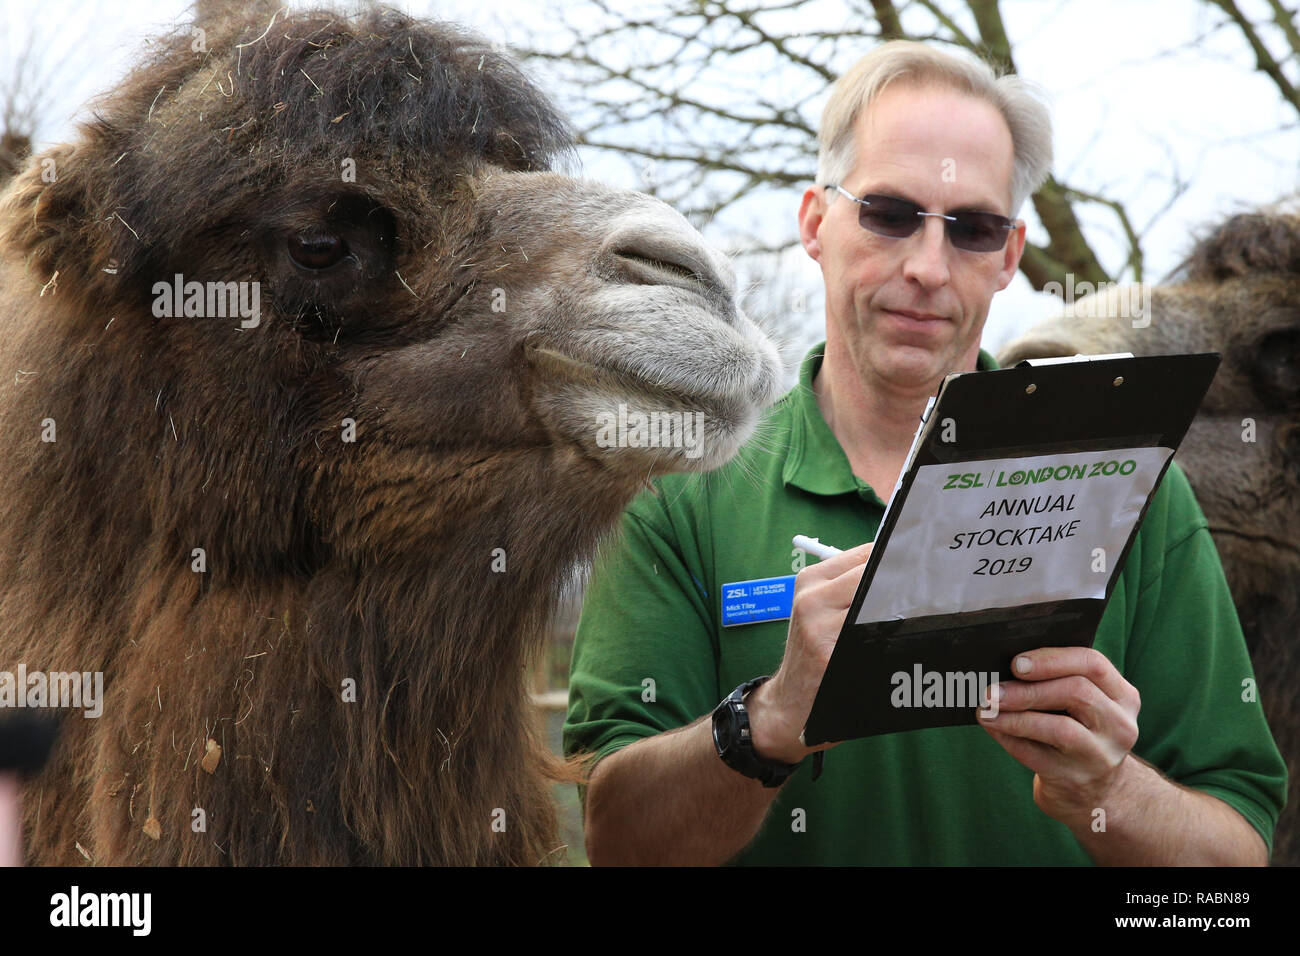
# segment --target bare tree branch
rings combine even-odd
[[[1014,50],[997,0],[842,0],[840,23],[827,17],[826,5],[805,0],[661,0],[657,8],[638,7],[635,15],[618,11],[610,0],[592,0],[584,15],[569,3],[557,8],[555,20],[564,35],[548,45],[539,42],[520,53],[550,68],[581,93],[568,104],[580,131],[580,143],[640,163],[641,187],[672,203],[697,222],[722,213],[761,188],[798,190],[815,177],[817,108],[829,85],[875,41],[898,38],[921,39],[961,47],[987,59],[1003,72],[1015,72]],[[1044,245],[1028,245],[1020,267],[1036,289],[1070,274],[1095,283],[1110,279],[1082,228],[1074,208],[1081,202],[1101,204],[1114,213],[1127,249],[1123,267],[1140,277],[1143,269],[1142,236],[1122,203],[1102,190],[1077,188],[1051,178],[1032,200],[1049,240]],[[768,76],[781,78],[778,85],[763,81]],[[1175,200],[1185,186],[1175,185]],[[752,247],[764,244],[751,236]]]
[[[1280,28],[1288,43],[1294,55],[1300,56],[1300,31],[1296,27],[1297,10],[1287,10],[1279,0],[1268,0],[1272,11],[1275,24]]]
[[[1280,64],[1264,44],[1256,28],[1241,12],[1234,0],[1204,0],[1226,13],[1237,26],[1247,41],[1256,57],[1256,68],[1270,78],[1285,100],[1300,113],[1300,89],[1286,77]],[[1288,12],[1278,3],[1273,3],[1275,17],[1290,17],[1289,30],[1283,29],[1295,53],[1300,54],[1300,48],[1292,38],[1296,33],[1294,22],[1294,12]]]
[[[48,130],[53,109],[61,93],[66,91],[65,77],[83,75],[84,71],[74,66],[85,54],[85,44],[65,41],[60,52],[54,38],[79,40],[80,34],[67,32],[67,20],[44,18],[28,22],[25,34],[20,35],[16,30],[6,37],[8,49],[0,48],[0,117],[0,184],[18,171],[29,155],[43,130]],[[99,15],[97,3],[80,18],[85,23],[94,23]]]
[[[871,0],[871,5],[880,29],[881,38],[886,40],[901,39],[905,38],[898,14],[891,0]]]

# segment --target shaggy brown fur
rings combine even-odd
[[[1275,830],[1273,863],[1300,865],[1300,561],[1300,216],[1277,211],[1234,215],[1201,238],[1169,283],[1152,288],[1150,328],[1137,328],[1101,295],[1079,302],[1065,318],[1044,323],[1007,347],[1000,359],[1007,363],[1034,356],[1130,351],[1138,355],[1220,350],[1225,360],[1177,456],[1196,492],[1217,545],[1251,653],[1263,708],[1290,775],[1288,803]],[[1255,442],[1243,441],[1244,419],[1254,422]]]
[[[647,476],[674,464],[598,453],[565,430],[561,412],[576,386],[556,385],[557,366],[527,360],[526,343],[582,313],[581,284],[607,283],[611,258],[589,226],[641,202],[631,194],[589,187],[544,171],[571,143],[565,123],[509,62],[478,38],[380,9],[351,20],[325,11],[207,23],[206,51],[194,52],[188,29],[164,40],[99,110],[77,144],[52,150],[58,180],[46,182],[37,156],[4,193],[0,321],[0,542],[0,669],[104,671],[104,716],[65,715],[60,747],[25,803],[30,861],[46,864],[534,864],[558,859],[547,755],[537,738],[523,680],[569,566],[594,548]],[[778,369],[721,334],[748,324],[713,284],[703,291],[718,313],[714,370],[737,440],[776,387]],[[152,316],[153,285],[178,273],[197,280],[261,281],[261,325],[242,330],[235,319]],[[327,249],[338,238],[350,257],[317,273],[296,266],[285,249]],[[771,376],[738,400],[742,377]],[[355,183],[339,175],[343,160],[355,161]],[[356,441],[345,441],[344,420],[356,420]]]

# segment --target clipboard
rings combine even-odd
[[[1220,364],[1219,352],[1151,357],[1081,356],[947,376],[927,409],[884,517],[801,737],[806,746],[911,730],[977,723],[983,685],[1010,678],[1014,655],[1043,646],[1089,646],[1146,511]]]

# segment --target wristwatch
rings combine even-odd
[[[748,681],[739,686],[717,706],[712,715],[713,738],[718,755],[726,765],[744,776],[759,780],[764,787],[773,788],[781,786],[802,764],[787,764],[764,759],[755,753],[752,743],[748,711],[744,703],[745,695],[769,679],[771,674]]]

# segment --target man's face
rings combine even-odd
[[[1016,226],[1003,250],[979,253],[956,249],[946,238],[943,219],[920,216],[923,226],[909,238],[897,239],[877,235],[858,225],[859,205],[834,191],[815,187],[806,191],[800,213],[801,236],[806,250],[822,267],[827,299],[828,339],[839,339],[869,387],[915,391],[933,388],[937,379],[951,370],[972,368],[992,295],[1007,285],[1015,273],[1024,244],[1024,225]],[[983,211],[1009,216],[1013,152],[1011,133],[996,107],[978,98],[942,88],[893,84],[858,118],[855,127],[857,165],[840,185],[854,195],[879,194],[910,200],[929,212]]]

